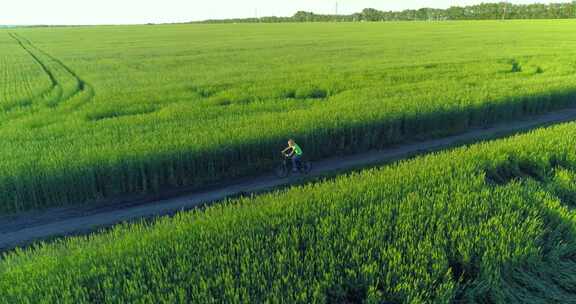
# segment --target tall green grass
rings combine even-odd
[[[11,74],[34,75],[42,72],[42,66],[33,62],[35,57],[54,76],[52,91],[46,80],[34,80],[34,86],[45,87],[52,95],[34,99],[23,106],[10,106],[0,113],[0,192],[0,213],[99,201],[119,194],[159,192],[163,189],[182,186],[195,187],[270,170],[280,149],[288,138],[294,137],[312,159],[364,151],[411,139],[432,137],[573,105],[575,79],[573,21],[518,21],[514,22],[471,22],[425,23],[184,25],[20,29],[0,32],[1,42],[10,47],[0,53]],[[25,52],[35,70],[23,69],[9,56]],[[11,92],[0,104],[12,105],[20,96]],[[9,78],[10,86],[20,86],[19,78]]]
[[[121,225],[107,232],[61,241],[27,250],[19,250],[4,256],[0,263],[0,301],[11,303],[85,303],[186,303],[241,302],[340,303],[568,303],[574,300],[576,277],[576,217],[576,162],[575,141],[576,124],[570,123],[507,139],[485,143],[419,158],[388,167],[356,173],[333,180],[260,196],[231,201],[200,211],[181,213],[172,218],[162,218],[151,224]]]

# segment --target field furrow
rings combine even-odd
[[[52,81],[44,71],[42,66],[32,59],[26,51],[6,33],[2,32],[0,35],[0,64],[1,68],[0,77],[0,115],[6,116],[6,111],[16,108],[28,108],[37,96],[41,96],[52,90]]]
[[[73,100],[76,106],[88,101],[94,96],[94,89],[77,75],[72,70],[59,60],[38,48],[27,39],[15,33],[10,33],[10,35],[42,68],[51,81],[51,88],[36,98],[50,107],[55,107],[66,102]]]

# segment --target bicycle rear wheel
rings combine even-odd
[[[303,161],[301,165],[301,173],[305,174],[309,174],[312,168],[312,166],[311,162],[307,161]]]

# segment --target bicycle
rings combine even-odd
[[[283,153],[282,152],[283,159],[280,164],[275,170],[276,176],[283,178],[289,176],[292,172],[292,162],[289,156]],[[305,175],[309,174],[312,168],[312,163],[306,160],[300,159],[297,170],[298,172]]]

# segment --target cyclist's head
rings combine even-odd
[[[289,139],[288,141],[288,145],[291,146],[295,144],[295,141],[293,139]]]

